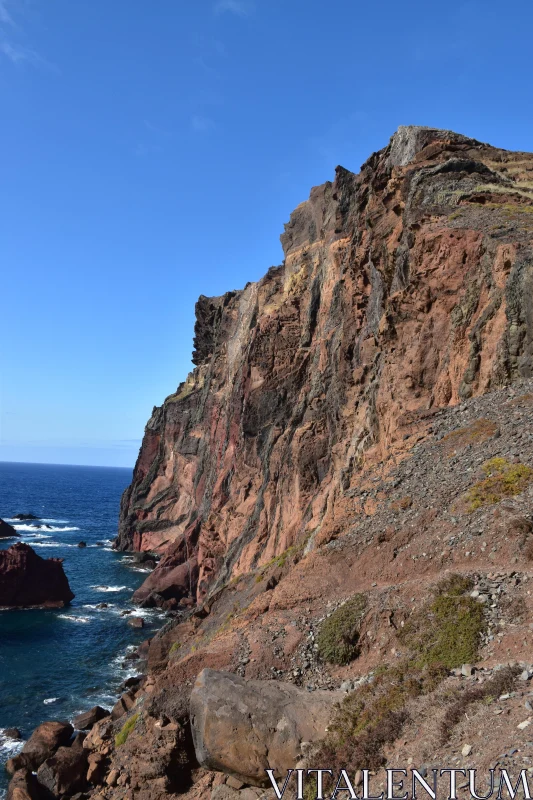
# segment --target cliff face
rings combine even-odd
[[[117,545],[120,549],[157,550],[165,556],[138,596],[141,600],[153,591],[174,602],[187,595],[198,601],[228,578],[254,569],[294,546],[310,549],[336,535],[356,512],[373,515],[376,501],[359,490],[375,466],[396,463],[424,428],[424,417],[431,408],[450,406],[533,373],[533,155],[500,150],[448,131],[412,127],[400,128],[386,148],[371,156],[357,175],[338,166],[335,180],[313,189],[309,199],[294,211],[281,239],[286,257],[282,266],[270,269],[262,280],[218,298],[201,297],[196,306],[194,371],[149,419],[132,483],[123,496]]]

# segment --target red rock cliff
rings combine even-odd
[[[165,556],[137,595],[141,600],[153,590],[168,598],[190,594],[197,600],[230,576],[265,563],[294,544],[309,546],[344,524],[352,490],[373,463],[401,456],[410,423],[432,407],[449,405],[533,373],[533,213],[533,155],[504,151],[447,131],[406,126],[398,130],[386,148],[371,156],[357,175],[338,166],[335,180],[313,189],[309,199],[294,211],[281,238],[286,258],[280,267],[270,269],[262,280],[218,298],[201,297],[196,306],[194,371],[149,419],[132,483],[122,498],[118,548],[161,551]]]

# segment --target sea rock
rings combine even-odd
[[[6,550],[0,552],[0,607],[11,608],[24,607],[57,608],[62,607],[69,603],[74,597],[63,569],[63,559],[52,558],[46,559],[41,558],[30,546],[24,543],[16,543]]]
[[[86,548],[87,546],[86,542],[84,541],[80,541],[78,544],[78,548]]]
[[[77,716],[73,720],[73,724],[76,729],[81,731],[90,729],[98,722],[108,716],[109,716],[109,712],[100,706],[96,706],[91,709]]]
[[[191,727],[197,760],[201,766],[230,774],[246,783],[257,785],[267,785],[266,768],[273,769],[278,776],[284,774],[300,760],[302,742],[314,743],[322,740],[335,703],[341,701],[345,695],[341,692],[317,691],[310,693],[293,685],[275,681],[248,681],[231,673],[204,669],[197,678],[191,695],[190,706]]]
[[[36,778],[29,769],[19,769],[13,776],[9,784],[6,796],[6,800],[47,800],[47,794]]]
[[[60,797],[64,795],[72,795],[86,788],[86,781],[88,762],[88,751],[83,746],[85,734],[79,734],[70,747],[60,747],[53,756],[46,760],[38,769],[37,776],[38,782],[56,797]]]
[[[21,521],[28,521],[40,519],[38,517],[30,513],[26,514],[22,513],[18,513],[13,516],[13,520],[14,519]]]
[[[19,537],[20,535],[13,526],[4,521],[5,520],[0,519],[0,539],[11,538]]]
[[[143,618],[138,616],[132,616],[128,618],[127,624],[131,627],[139,629],[144,627],[145,623]]]
[[[16,740],[18,740],[22,739],[21,731],[17,728],[7,728],[3,730],[4,735],[9,738]]]
[[[6,769],[11,775],[20,769],[29,769],[33,771],[37,770],[44,761],[52,756],[58,748],[68,744],[73,733],[73,727],[70,723],[61,721],[49,721],[38,726],[25,744],[20,754],[9,760],[6,765]]]

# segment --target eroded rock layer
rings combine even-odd
[[[270,269],[262,280],[218,298],[201,297],[196,308],[194,371],[149,419],[132,483],[122,498],[118,548],[163,552],[164,556],[138,597],[156,594],[159,601],[200,600],[231,577],[259,567],[293,546],[311,548],[335,534],[346,522],[362,472],[403,457],[409,423],[415,419],[421,430],[426,411],[451,405],[533,374],[533,178],[533,155],[505,151],[447,131],[406,126],[398,130],[387,147],[371,156],[357,175],[339,166],[334,181],[312,189],[310,198],[294,211],[281,238],[286,258],[281,266]]]

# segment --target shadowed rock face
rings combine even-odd
[[[427,128],[400,128],[386,148],[371,156],[357,175],[338,166],[334,182],[313,188],[309,199],[294,211],[281,238],[285,254],[283,266],[270,269],[262,280],[218,298],[201,297],[196,306],[194,371],[149,419],[131,485],[122,498],[118,548],[168,553],[172,558],[158,566],[144,589],[180,599],[192,592],[197,601],[230,576],[255,568],[291,547],[334,532],[360,472],[385,458],[402,456],[405,423],[431,408],[447,406],[533,374],[533,270],[532,155],[501,150],[454,133]]]
[[[27,607],[61,607],[69,603],[74,597],[63,569],[63,559],[41,559],[29,545],[22,543],[17,543],[8,549],[0,552],[0,607],[8,608]]]
[[[0,539],[10,538],[14,538],[19,537],[20,534],[17,532],[15,528],[0,518]]]

